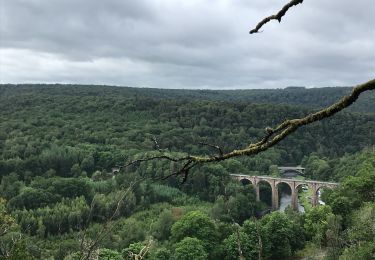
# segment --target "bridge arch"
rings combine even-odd
[[[260,183],[268,183],[271,187],[275,184],[270,180],[265,178],[260,178],[256,181],[256,185],[258,185],[258,187]]]
[[[295,189],[297,204],[298,208],[299,194],[303,194],[305,192],[310,192],[301,196],[306,196],[307,202],[313,206],[315,206],[317,201],[316,196],[316,185],[312,183],[302,182],[296,184]],[[304,209],[305,211],[305,206],[301,204]],[[311,192],[311,196],[310,194]]]
[[[298,189],[301,188],[305,186],[306,187],[309,189],[313,189],[312,185],[308,183],[300,182],[302,183],[298,183],[295,188],[296,190],[300,190]]]
[[[241,179],[240,180],[241,184],[245,185],[243,186],[253,184],[251,180],[248,178],[243,178]]]
[[[276,187],[276,191],[278,192],[279,206],[279,210],[284,211],[287,206],[294,207],[293,204],[293,199],[294,193],[293,189],[294,189],[293,183],[291,183],[287,181],[282,180],[275,183]],[[283,201],[283,198],[287,200],[288,200],[288,197],[285,196],[289,196],[290,198],[290,202],[286,201]]]
[[[335,186],[328,184],[320,184],[319,186],[318,184],[316,189],[315,196],[315,200],[316,198],[315,204],[317,205],[322,204],[326,204],[320,199],[321,195],[321,190],[324,189],[322,190],[326,189],[330,189],[331,190],[335,188],[337,186]]]
[[[256,182],[256,186],[257,200],[265,203],[269,206],[273,208],[274,206],[274,200],[273,202],[274,194],[274,187],[272,182],[266,179],[257,179]]]
[[[279,187],[279,185],[284,184],[286,184],[288,187],[289,185],[289,187],[292,192],[293,187],[294,188],[292,184],[288,181],[284,180],[279,180],[281,181],[276,181],[275,183],[276,187]]]

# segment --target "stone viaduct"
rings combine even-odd
[[[312,196],[311,200],[312,206],[316,206],[318,203],[318,190],[324,187],[330,188],[334,188],[338,187],[339,183],[317,181],[309,180],[303,180],[283,178],[277,178],[269,176],[254,176],[235,174],[231,174],[231,177],[240,181],[243,183],[248,182],[252,184],[255,188],[257,201],[261,200],[260,199],[259,182],[265,182],[270,184],[272,191],[272,210],[277,210],[279,207],[279,202],[278,185],[281,183],[285,183],[290,187],[291,191],[291,199],[292,197],[291,205],[294,210],[298,210],[298,188],[304,186],[308,186],[312,191]]]

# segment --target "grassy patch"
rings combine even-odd
[[[309,211],[312,207],[311,203],[312,191],[311,189],[305,190],[302,189],[300,193],[299,191],[298,197],[300,204],[304,207],[305,211],[305,212]]]

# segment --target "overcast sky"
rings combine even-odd
[[[375,74],[375,0],[305,0],[303,4],[290,9],[281,24],[274,21],[267,24],[259,34],[249,35],[248,31],[266,16],[276,13],[287,1],[275,0],[0,0],[0,83],[67,83],[100,84],[142,87],[173,88],[206,88],[223,89],[246,88],[275,88],[295,85],[318,86],[354,85],[372,79]]]

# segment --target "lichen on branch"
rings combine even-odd
[[[194,167],[200,164],[223,161],[235,157],[255,155],[268,149],[274,146],[284,139],[289,135],[301,127],[324,119],[330,117],[353,104],[363,92],[373,90],[375,90],[375,79],[372,80],[354,87],[352,91],[349,95],[345,96],[337,102],[330,106],[301,118],[286,120],[275,127],[266,129],[266,134],[262,139],[257,142],[249,144],[245,148],[225,153],[221,152],[224,151],[219,146],[209,145],[221,151],[218,155],[210,156],[201,156],[187,155],[174,157],[173,155],[163,153],[155,156],[138,159],[130,162],[123,166],[124,167],[147,161],[158,160],[166,160],[180,164],[180,169],[160,179],[165,179],[171,176],[183,175],[183,183],[187,178],[190,170]]]

